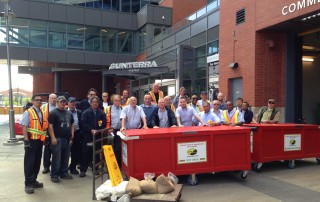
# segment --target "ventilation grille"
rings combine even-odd
[[[244,8],[242,9],[237,11],[236,14],[236,25],[240,24],[245,22],[245,9]]]

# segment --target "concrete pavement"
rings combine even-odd
[[[286,168],[286,164],[280,163],[264,164],[262,173],[249,172],[248,176],[246,180],[241,180],[238,173],[228,173],[204,174],[198,175],[200,184],[197,186],[187,186],[187,176],[179,176],[180,183],[184,183],[181,200],[182,202],[217,201],[235,201],[239,202],[256,201],[263,201],[270,202],[277,201],[300,202],[320,201],[320,166],[316,164],[316,159],[306,159],[296,162],[296,168],[291,170]],[[44,189],[36,189],[34,194],[29,195],[24,193],[24,185],[23,162],[24,150],[23,145],[5,146],[1,143],[9,138],[8,124],[2,124],[0,128],[0,202],[16,201],[23,202],[43,202],[41,201],[51,202],[62,201],[60,202],[87,201],[92,201],[92,176],[89,171],[84,179],[76,176],[71,180],[63,180],[58,184],[52,183],[48,174],[45,175],[40,172],[38,180],[44,183]]]

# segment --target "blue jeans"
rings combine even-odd
[[[68,168],[69,158],[70,152],[69,139],[63,138],[57,138],[57,144],[55,145],[50,144],[50,148],[52,153],[51,174],[51,177],[54,178],[68,174]]]

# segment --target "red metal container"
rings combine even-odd
[[[316,125],[304,124],[244,124],[247,126],[254,128],[253,133],[253,148],[251,156],[253,162],[262,165],[261,163],[282,160],[292,160],[304,158],[316,157],[320,157],[320,126]],[[288,168],[294,168],[294,162],[289,161]],[[255,165],[255,168],[259,165]]]
[[[131,176],[139,179],[143,178],[145,172],[151,172],[157,175],[164,173],[172,172],[176,175],[181,175],[197,173],[207,173],[220,171],[251,170],[250,145],[250,130],[245,127],[215,126],[217,127],[195,127],[173,128],[151,129],[147,130],[139,129],[130,130],[126,131],[126,140],[122,140],[122,167],[127,176]]]

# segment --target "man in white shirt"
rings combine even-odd
[[[142,128],[144,129],[148,129],[147,125],[146,116],[143,110],[140,106],[137,106],[137,100],[135,97],[131,97],[129,101],[129,105],[123,108],[122,113],[121,111],[120,119],[122,119],[121,125],[122,125],[121,129],[119,130],[122,132],[126,130],[127,129],[137,129],[141,127],[141,119],[143,124]]]

